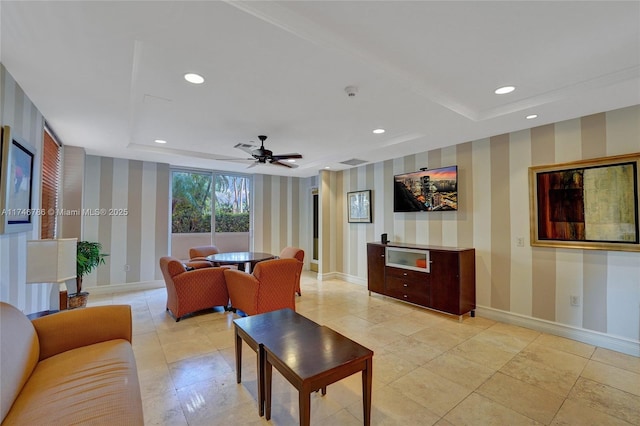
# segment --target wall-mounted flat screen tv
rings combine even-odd
[[[410,173],[400,174],[394,176],[394,212],[440,211],[455,211],[458,209],[457,194],[457,166],[450,166],[434,169],[425,169]]]

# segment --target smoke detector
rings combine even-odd
[[[355,86],[348,86],[344,89],[348,96],[349,97],[355,97],[358,91],[358,88]]]

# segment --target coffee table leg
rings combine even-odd
[[[261,368],[263,375],[262,383],[263,389],[264,414],[266,420],[270,420],[271,416],[272,375],[272,364],[268,361],[267,356],[264,352],[262,345],[260,345],[260,351],[263,355],[261,356],[262,364],[262,368]]]
[[[266,368],[266,356],[263,345],[259,344],[258,348],[257,359],[258,382],[257,385],[258,390],[259,410],[259,415],[262,416],[264,415],[265,398],[265,379],[267,366]],[[269,390],[270,390],[271,374],[271,366],[269,363]],[[269,417],[267,417],[267,421],[270,416],[270,402],[269,404]],[[270,397],[270,391],[268,396]]]
[[[363,402],[364,426],[370,426],[371,422],[371,411],[372,389],[372,358],[368,358],[366,362],[366,366],[362,373]]]
[[[311,389],[303,383],[302,387],[299,390],[299,420],[300,426],[310,426],[310,397]]]
[[[237,384],[241,383],[241,368],[242,346],[242,340],[240,336],[237,331],[237,327],[233,327],[235,328],[235,346],[236,368],[236,374]]]

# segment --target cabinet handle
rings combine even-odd
[[[407,276],[408,274],[407,273],[403,273],[403,276]]]
[[[403,284],[404,287],[408,287],[408,284],[404,283],[406,284]]]
[[[403,295],[404,298],[408,298],[408,296],[407,295]]]

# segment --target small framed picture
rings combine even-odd
[[[362,191],[348,192],[347,196],[348,212],[348,222],[353,223],[372,223],[371,190],[364,190]]]

